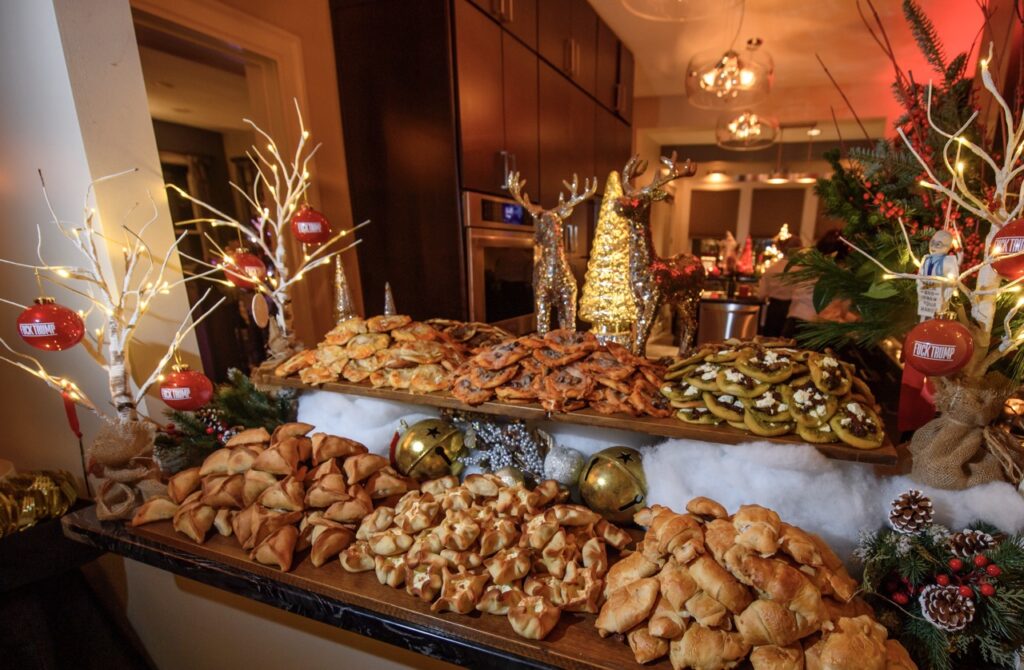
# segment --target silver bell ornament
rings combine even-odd
[[[579,451],[570,447],[558,446],[552,446],[544,460],[544,474],[545,478],[554,480],[560,484],[570,487],[576,485],[580,473],[586,461],[585,456]]]

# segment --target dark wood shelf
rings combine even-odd
[[[488,401],[478,406],[469,406],[447,393],[416,393],[388,388],[374,388],[369,383],[330,382],[317,387],[307,385],[295,378],[281,378],[258,372],[253,375],[253,380],[262,385],[308,390],[318,390],[397,401],[446,409],[455,409],[530,420],[549,420],[562,423],[621,430],[664,437],[687,439],[730,445],[762,441],[783,444],[808,444],[829,458],[875,465],[892,465],[897,463],[897,451],[888,437],[880,448],[869,450],[863,450],[840,443],[832,444],[810,444],[793,435],[777,437],[761,437],[724,425],[720,426],[689,424],[674,418],[639,418],[626,415],[603,415],[591,410],[566,413],[549,412],[536,404],[523,405]]]
[[[291,572],[285,573],[252,562],[234,540],[214,534],[201,546],[174,532],[168,520],[133,529],[119,522],[101,522],[96,519],[94,506],[65,516],[63,520],[64,535],[74,540],[328,624],[466,667],[603,669],[612,670],[637,666],[628,645],[618,638],[601,639],[594,625],[594,615],[565,614],[545,641],[526,640],[515,635],[505,617],[478,613],[463,615],[451,613],[433,614],[428,604],[379,583],[373,571],[356,574],[345,572],[336,559],[317,569],[304,556]],[[648,667],[667,670],[670,666],[667,659]]]

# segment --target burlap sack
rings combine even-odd
[[[935,404],[940,415],[915,432],[909,446],[913,459],[911,478],[922,484],[936,488],[958,490],[993,481],[1004,481],[1005,473],[999,459],[990,451],[986,442],[985,428],[1000,415],[1004,404],[1015,388],[1013,383],[1003,375],[992,372],[981,379],[951,378],[935,378]]]
[[[139,504],[161,486],[159,479],[159,471],[152,458],[155,429],[150,423],[141,421],[106,421],[86,451],[90,479],[97,503],[97,516],[100,520],[129,519]]]

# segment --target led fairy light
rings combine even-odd
[[[310,162],[321,145],[312,145],[296,99],[295,106],[300,133],[294,154],[289,158],[281,151],[271,136],[251,120],[243,119],[266,143],[263,151],[254,144],[247,153],[257,173],[249,192],[234,183],[229,183],[259,215],[249,224],[244,224],[235,218],[172,184],[167,186],[182,197],[206,210],[214,216],[181,221],[178,226],[204,222],[216,227],[225,226],[235,229],[248,245],[270,261],[265,273],[249,272],[235,263],[236,256],[223,250],[207,234],[207,240],[213,243],[221,259],[217,264],[183,254],[188,259],[206,268],[223,271],[226,279],[207,277],[219,283],[247,288],[265,296],[275,308],[267,347],[274,359],[289,355],[298,349],[292,322],[291,287],[305,278],[311,270],[328,264],[337,256],[355,247],[360,239],[338,249],[330,250],[334,244],[370,222],[365,221],[349,229],[338,232],[312,250],[303,244],[298,262],[290,264],[284,239],[297,213],[308,207],[305,200],[310,184]]]

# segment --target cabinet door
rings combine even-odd
[[[621,171],[629,157],[628,148],[624,151],[621,139],[622,134],[621,127],[629,128],[622,121],[609,111],[596,106],[595,138],[594,145],[595,154],[594,158],[595,172],[600,184],[599,191],[603,193],[607,177],[611,171]]]
[[[535,192],[538,186],[538,59],[536,55],[508,34],[502,34],[502,50],[504,97],[505,149],[509,154],[509,168],[518,170]]]
[[[596,81],[594,94],[598,101],[608,109],[615,111],[617,98],[619,46],[619,40],[606,23],[598,18],[597,23]]]
[[[573,36],[573,3],[577,0],[544,0],[538,3],[537,20],[537,49],[539,54],[553,66],[567,75],[571,74],[571,43]]]
[[[596,95],[597,28],[598,18],[596,13],[586,0],[573,0],[572,13],[572,31],[573,45],[575,49],[572,76],[582,88],[593,95]]]
[[[546,63],[541,63],[539,67],[539,165],[540,175],[539,188],[529,191],[536,201],[545,207],[552,207],[557,200],[562,180],[571,177],[572,167],[571,153],[572,137],[570,108],[576,88],[557,71]]]
[[[505,13],[502,20],[505,28],[533,49],[537,48],[538,11],[537,0],[504,0],[505,6]]]
[[[458,0],[455,4],[459,119],[461,135],[461,179],[463,188],[491,193],[500,193],[504,172],[501,152],[505,146],[503,115],[502,41],[500,27],[466,0]]]
[[[619,42],[619,72],[618,76],[619,84],[618,96],[615,108],[620,117],[624,119],[627,123],[631,123],[633,107],[634,87],[634,61],[633,54],[623,43]]]
[[[571,180],[572,174],[578,174],[581,183],[586,178],[593,178],[595,174],[594,149],[595,127],[595,113],[599,107],[586,93],[571,85],[570,119],[569,123],[570,129],[569,170],[564,179]]]
[[[469,0],[481,10],[497,20],[501,21],[501,0]]]

